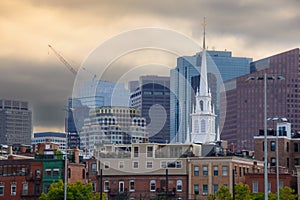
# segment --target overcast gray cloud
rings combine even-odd
[[[73,60],[77,63],[83,62],[98,45],[121,32],[140,27],[158,27],[172,29],[187,35],[200,43],[202,35],[201,25],[204,15],[207,19],[207,43],[210,48],[214,47],[218,50],[231,50],[234,56],[252,57],[258,59],[300,46],[300,14],[297,10],[300,6],[300,1],[296,0],[285,1],[281,0],[270,1],[250,0],[212,0],[208,1],[200,0],[177,1],[171,0],[160,1],[138,0],[124,0],[120,1],[104,0],[91,0],[87,1],[75,0],[50,0],[46,1],[34,0],[29,1],[9,0],[0,1],[0,57],[1,61],[0,86],[0,97],[22,99],[30,101],[34,111],[34,124],[37,130],[58,129],[63,130],[63,106],[67,104],[67,99],[71,95],[74,77],[72,75],[47,47],[48,43],[52,44],[68,61]],[[119,62],[130,68],[129,57]],[[165,62],[173,65],[175,62]]]

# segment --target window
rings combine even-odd
[[[86,169],[82,169],[82,179],[85,179],[85,174],[86,176],[85,170]]]
[[[214,194],[218,191],[218,184],[214,184],[213,186],[213,190]]]
[[[198,120],[195,120],[194,123],[194,133],[199,133],[199,127]]]
[[[91,165],[92,171],[92,173],[96,173],[97,171],[97,165],[98,164],[94,163]]]
[[[217,165],[213,167],[213,171],[214,169],[213,174],[214,176],[218,176],[218,166]]]
[[[200,110],[203,111],[203,101],[201,99],[200,104]]]
[[[182,180],[177,180],[176,183],[176,191],[182,191]]]
[[[23,195],[27,195],[28,193],[28,183],[26,182],[23,183],[22,193]]]
[[[134,161],[133,164],[133,168],[139,168],[139,162],[138,161]]]
[[[146,165],[146,169],[147,167],[148,169],[153,167],[153,165],[152,161],[147,161]]]
[[[148,146],[147,149],[147,157],[153,157],[153,146]]]
[[[51,176],[51,169],[47,169],[45,170],[46,176]]]
[[[199,166],[194,166],[194,176],[199,176]]]
[[[108,162],[104,162],[104,169],[109,169],[110,167],[110,163]]]
[[[161,161],[161,168],[181,168],[182,166],[182,162],[180,161]]]
[[[134,147],[134,157],[138,157],[139,153],[139,148],[138,147]]]
[[[36,169],[35,172],[35,178],[40,178],[40,169]]]
[[[283,188],[284,187],[284,183],[283,182],[279,182],[279,188]]]
[[[203,196],[207,196],[208,194],[208,185],[207,184],[203,184],[202,189],[203,187]]]
[[[119,181],[119,192],[122,193],[124,192],[124,181]]]
[[[95,192],[96,192],[96,182],[92,182],[92,191]]]
[[[122,169],[124,168],[124,161],[119,161],[119,168]]]
[[[34,186],[36,194],[40,194],[41,190],[40,192],[40,184],[35,184],[35,188]]]
[[[104,181],[104,192],[108,192],[110,188],[109,187],[110,185],[108,180]]]
[[[258,183],[259,182],[255,181],[253,183],[253,193],[258,193]]]
[[[198,184],[194,184],[194,194],[198,195],[199,193],[199,185]]]
[[[134,180],[130,180],[129,185],[130,192],[131,191],[135,191],[135,181]]]
[[[294,152],[299,152],[299,148],[298,143],[294,143]]]
[[[12,183],[11,186],[11,196],[15,196],[16,194],[16,183]]]
[[[203,176],[208,176],[208,165],[207,167],[206,165],[202,167]]]
[[[71,178],[71,169],[69,167],[67,171],[68,172],[67,176],[68,174],[68,178]]]
[[[289,168],[289,158],[287,158],[286,160],[287,164],[286,162],[287,165],[287,168]]]
[[[0,196],[4,196],[4,184],[2,183],[0,183]]]
[[[271,143],[271,151],[275,151],[276,147],[276,142],[275,141],[271,141],[270,145]]]
[[[289,152],[289,142],[287,142],[286,145],[286,151]]]
[[[276,166],[276,158],[275,157],[271,157],[271,166]]]
[[[154,180],[150,180],[150,191],[156,191],[156,181]]]
[[[268,191],[270,194],[271,190],[271,183],[269,181],[268,186]]]
[[[59,176],[59,169],[53,169],[53,176]]]
[[[228,176],[228,166],[222,166],[222,176]]]
[[[201,121],[201,132],[206,132],[206,124],[204,119],[202,120]]]

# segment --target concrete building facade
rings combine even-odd
[[[145,142],[148,141],[148,133],[146,129],[146,122],[145,118],[140,117],[140,111],[136,109],[132,108],[124,107],[102,107],[100,108],[92,109],[90,112],[90,116],[85,121],[84,127],[82,132],[80,133],[81,147],[86,149],[91,152],[95,149],[95,144],[124,144]]]
[[[31,145],[32,129],[32,112],[29,107],[29,103],[25,101],[8,100],[4,99],[0,99],[0,133],[1,143],[5,145],[22,144]]]

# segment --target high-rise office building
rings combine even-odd
[[[225,92],[222,93],[222,98],[226,98],[226,101],[221,101],[221,118],[225,118],[225,123],[221,135],[221,139],[228,140],[228,144],[233,143],[237,150],[248,149],[253,150],[253,136],[258,135],[258,131],[264,129],[264,81],[258,80],[256,79],[263,79],[266,72],[267,77],[275,80],[267,80],[266,92],[267,100],[267,118],[272,118],[276,117],[281,118],[286,118],[292,124],[292,132],[296,132],[300,131],[300,102],[299,98],[300,84],[300,53],[299,48],[291,50],[250,63],[251,65],[251,74],[245,75],[229,81],[225,83]],[[271,120],[269,120],[267,126],[274,129],[276,124]],[[279,77],[283,77],[285,80],[278,80]],[[251,81],[245,81],[250,79],[255,79]],[[226,105],[227,109],[222,110]]]
[[[28,102],[12,100],[0,99],[0,143],[5,145],[22,144],[31,145],[32,127],[32,112],[29,108]]]
[[[129,91],[125,88],[123,83],[117,83],[108,81],[98,80],[94,80],[92,81],[84,82],[83,86],[79,88],[78,87],[76,99],[80,99],[82,105],[87,106],[90,108],[94,108],[104,106],[128,106],[129,104]]]
[[[192,110],[192,105],[194,105],[195,93],[196,89],[199,85],[200,67],[202,60],[202,53],[198,53],[193,56],[185,56],[177,58],[177,64],[176,68],[171,70],[170,87],[171,91],[170,100],[170,138],[171,142],[184,142],[186,139],[186,132],[191,129],[190,115]],[[216,123],[219,124],[219,96],[220,86],[223,82],[232,78],[237,77],[250,72],[250,66],[251,58],[239,57],[232,57],[232,53],[228,51],[207,51],[207,61],[208,85],[211,90],[212,96],[212,101],[215,106],[215,112],[217,115]]]
[[[90,108],[97,108],[105,106],[128,106],[129,98],[129,91],[125,88],[123,83],[116,83],[108,81],[96,80],[87,81],[82,84],[82,86],[78,87],[76,93],[73,97],[68,100],[67,112],[67,116],[65,120],[65,130],[68,134],[68,148],[73,148],[80,147],[80,139],[79,134],[82,130],[84,124],[84,120],[89,117],[89,112]]]
[[[164,76],[141,76],[138,81],[133,81],[129,82],[130,94],[130,106],[137,109],[140,109],[141,113],[141,116],[145,118],[148,125],[147,130],[150,136],[149,139],[150,142],[161,143],[166,143],[170,142],[170,81],[170,77]]]
[[[99,108],[91,109],[89,113],[89,118],[86,118],[84,122],[83,131],[79,133],[80,137],[81,144],[81,148],[86,148],[90,152],[94,150],[94,144],[122,144],[139,143],[143,143],[148,141],[148,134],[146,130],[146,120],[140,116],[140,111],[136,109],[132,108],[124,107],[101,107]]]

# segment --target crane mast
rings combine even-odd
[[[74,69],[61,55],[50,45],[47,46],[55,53],[55,54],[59,59],[72,73],[72,74],[76,76],[77,74],[77,70]]]

